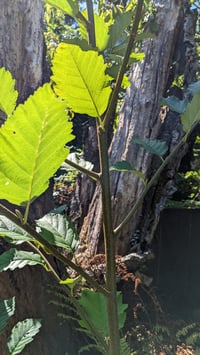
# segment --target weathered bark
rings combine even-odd
[[[142,138],[157,138],[166,140],[170,151],[179,141],[183,133],[181,127],[179,115],[170,112],[160,111],[160,99],[170,87],[175,75],[185,75],[185,85],[195,80],[196,67],[195,66],[194,25],[192,21],[188,1],[170,1],[161,0],[154,3],[157,9],[156,21],[158,26],[154,39],[145,40],[141,49],[145,52],[145,59],[133,67],[130,76],[131,86],[127,91],[124,103],[120,114],[119,125],[111,144],[110,151],[110,164],[123,160],[129,161],[135,169],[142,171],[145,177],[149,179],[157,169],[160,163],[159,159],[131,142],[134,136]],[[185,151],[183,149],[165,172],[157,186],[151,191],[132,219],[117,236],[117,254],[126,254],[130,249],[130,243],[135,234],[139,235],[140,244],[150,243],[159,218],[159,214],[162,207],[163,200],[174,191],[173,178],[176,170]],[[111,184],[113,204],[114,228],[120,223],[141,194],[143,187],[143,182],[139,177],[131,173],[123,173],[111,172]],[[87,252],[87,245],[89,245],[91,256],[103,249],[102,233],[102,210],[99,185],[97,187],[81,232],[81,239]]]
[[[16,86],[19,92],[19,101],[22,102],[42,83],[43,73],[44,50],[43,27],[43,6],[42,1],[38,0],[34,1],[28,0],[27,1],[21,0],[10,2],[6,0],[1,0],[0,25],[0,66],[5,68],[11,71],[13,76],[16,80]]]

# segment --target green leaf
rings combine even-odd
[[[18,93],[15,89],[15,81],[12,77],[11,73],[4,68],[0,68],[0,87],[1,85],[0,94],[0,110],[1,110],[7,114],[8,116],[11,115],[16,105],[16,102],[18,97]]]
[[[81,48],[83,51],[94,50],[94,48],[89,44],[88,44],[87,40],[78,38],[74,37],[76,38],[67,38],[65,39],[65,43],[72,44],[70,45],[75,45]]]
[[[176,97],[175,96],[171,96],[167,98],[162,98],[161,101],[161,105],[167,105],[171,110],[181,114],[185,111],[187,105],[187,101],[185,100],[180,100]]]
[[[142,61],[144,59],[145,55],[145,54],[144,52],[140,52],[136,53],[132,52],[134,53],[131,53],[129,62],[133,63],[132,62]]]
[[[66,103],[57,99],[51,89],[49,84],[46,84],[37,90],[23,105],[19,105],[12,116],[6,122],[0,130],[0,198],[5,199],[12,203],[18,205],[30,201],[41,194],[47,189],[49,182],[49,178],[54,174],[66,157],[69,151],[64,147],[66,143],[73,139],[73,135],[71,134],[72,124],[69,120],[66,114]]]
[[[76,249],[79,241],[79,238],[76,230],[69,218],[66,215],[54,214],[51,213],[46,215],[42,218],[38,220],[37,221],[37,226],[39,226],[41,230],[41,234],[43,238],[53,245],[64,248],[73,253]]]
[[[74,112],[78,112],[82,114],[87,114],[93,117],[100,117],[106,110],[111,92],[109,81],[110,77],[105,74],[106,66],[104,63],[103,57],[99,55],[96,51],[88,51],[86,52],[77,46],[65,43],[61,43],[58,47],[53,60],[53,65],[52,69],[53,73],[52,80],[56,83],[54,88],[57,95],[67,100],[68,105]]]
[[[103,18],[100,16],[96,14],[94,14],[95,29],[96,45],[100,52],[106,49],[108,44],[109,38],[109,33],[108,35],[109,28],[107,24],[108,23],[105,23]]]
[[[105,50],[107,47],[109,39],[109,33],[108,35],[109,28],[107,23],[105,23],[104,19],[100,16],[94,13],[94,19],[95,31],[96,47],[101,51]],[[82,37],[86,39],[88,35],[87,30],[84,25],[80,23],[80,30]],[[84,12],[83,12],[84,14],[86,13]]]
[[[81,297],[78,301],[81,306],[84,310],[93,325],[103,337],[109,337],[108,317],[107,310],[107,305],[106,300],[103,294],[88,289],[84,289],[82,293]],[[117,292],[118,315],[119,325],[119,329],[123,328],[126,318],[126,311],[128,305],[122,303],[122,296],[121,292]],[[84,328],[90,330],[86,321],[80,319],[79,324]]]
[[[79,1],[75,0],[42,0],[46,3],[57,8],[58,9],[73,17],[77,17],[76,16],[79,11]]]
[[[0,215],[0,236],[4,237],[5,240],[10,243],[19,244],[24,243],[22,242],[32,241],[35,239],[29,235],[29,234],[12,222],[7,218],[4,216]]]
[[[123,34],[123,35],[120,39],[115,45],[116,46],[112,49],[112,53],[115,54],[119,55],[123,57],[127,47],[128,41],[128,36],[125,34]]]
[[[194,95],[199,92],[200,92],[200,80],[198,81],[193,83],[189,85],[187,89],[189,90],[187,91],[190,91],[192,95]]]
[[[120,161],[115,163],[114,165],[110,167],[110,171],[115,171],[126,172],[130,172],[134,173],[140,177],[143,181],[145,180],[144,175],[141,171],[134,169],[131,164],[127,161],[123,160],[125,161]]]
[[[0,301],[0,333],[1,335],[5,328],[8,323],[10,317],[14,314],[15,310],[15,297],[13,297],[11,298],[6,300]]]
[[[155,39],[156,37],[156,35],[154,33],[150,32],[140,32],[142,33],[138,33],[136,36],[136,40],[138,43],[138,41],[140,42],[146,39]]]
[[[125,29],[129,26],[133,15],[131,10],[127,12],[123,12],[119,13],[118,14],[115,19],[114,23],[110,26],[109,33],[110,36],[108,46],[111,50],[111,52],[114,47],[117,47],[123,34]]]
[[[186,111],[184,113],[181,117],[181,121],[183,126],[183,130],[187,133],[189,133],[189,132],[195,123],[196,124],[200,119],[200,92],[198,92],[193,98],[191,102],[187,105]]]
[[[5,252],[0,255],[0,272],[8,270],[14,270],[17,268],[22,268],[27,265],[32,266],[38,264],[44,267],[45,267],[45,263],[39,254],[36,254],[32,252],[17,250],[15,248],[11,248],[11,249]]]
[[[36,319],[28,318],[24,320],[17,323],[13,328],[10,336],[7,342],[8,352],[9,350],[9,355],[11,355],[20,354],[23,350],[27,344],[28,344],[32,341],[34,336],[38,333],[41,326],[41,319]]]
[[[134,170],[132,166],[129,162],[124,160],[125,161],[120,161],[116,163],[112,166],[110,167],[110,171],[114,171],[112,170],[116,171],[127,172],[132,172]]]
[[[132,142],[137,144],[151,153],[155,154],[159,156],[160,156],[164,155],[167,151],[168,150],[168,146],[167,146],[166,142],[154,139],[142,139],[135,137],[131,140],[134,141]]]
[[[120,64],[116,64],[116,61],[112,66],[107,68],[106,73],[110,76],[115,79],[117,79],[117,76],[120,68]],[[109,58],[110,60],[110,55]]]
[[[82,276],[80,274],[78,277],[74,278],[67,278],[64,280],[62,280],[58,283],[68,285],[68,287],[72,288],[72,290],[75,286],[77,284],[82,280]]]

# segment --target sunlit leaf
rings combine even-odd
[[[139,53],[132,52],[130,56],[131,62],[133,62],[137,61],[135,62],[143,60],[145,56],[145,53],[143,52],[137,52]]]
[[[75,0],[42,0],[46,3],[57,8],[57,9],[61,10],[67,14],[73,17],[77,17],[76,16],[79,10],[79,1]]]
[[[8,115],[11,115],[16,105],[17,97],[18,99],[18,93],[15,89],[15,81],[12,77],[11,73],[4,68],[0,68],[0,109]]]
[[[31,266],[39,264],[40,265],[44,267],[45,263],[43,259],[42,259],[40,255],[35,253],[26,251],[18,250],[12,248],[7,251],[1,254],[0,257],[0,272],[3,271],[10,270],[14,270],[17,268],[22,268],[27,265]]]
[[[166,142],[154,139],[142,139],[135,137],[132,140],[132,141],[151,153],[155,154],[159,156],[160,156],[164,155],[167,151],[168,150],[168,146],[167,146]]]
[[[72,288],[78,283],[81,281],[82,277],[79,275],[78,277],[74,278],[68,278],[64,280],[62,280],[58,283],[68,285],[68,287]]]
[[[69,150],[65,148],[65,144],[74,138],[71,132],[72,128],[72,124],[66,114],[66,103],[57,99],[51,89],[49,84],[46,84],[40,88],[23,104],[19,105],[12,115],[0,129],[0,198],[8,200],[10,202],[18,205],[31,200],[40,195],[46,190],[49,184],[49,179],[57,170],[68,154]]]
[[[14,314],[15,310],[15,297],[12,297],[12,298],[5,300],[0,301],[0,333],[1,335],[5,328],[8,323],[10,317]]]
[[[88,41],[83,39],[77,38],[71,38],[69,39],[65,39],[65,43],[72,44],[70,45],[75,45],[79,47],[84,51],[93,50],[93,48],[89,43],[88,45]]]
[[[100,52],[106,49],[108,45],[109,37],[108,31],[109,29],[108,25],[104,21],[104,19],[96,14],[94,14],[95,28],[96,45]]]
[[[21,354],[26,345],[30,343],[33,339],[34,337],[39,331],[41,327],[41,320],[39,319],[34,319],[28,318],[24,320],[17,323],[13,328],[10,336],[7,342],[7,346],[9,354],[10,355]]]
[[[75,228],[70,220],[66,215],[56,214],[49,213],[37,221],[37,226],[40,227],[41,231],[40,232],[43,238],[53,245],[64,248],[73,253],[76,249],[79,241],[79,237]]]
[[[187,105],[186,111],[184,113],[181,117],[181,121],[183,126],[183,130],[187,133],[189,133],[189,132],[195,123],[196,124],[200,119],[200,92],[198,92],[193,98],[191,102]]]
[[[104,63],[103,57],[99,55],[96,51],[84,51],[79,47],[65,43],[61,43],[57,49],[53,61],[53,65],[52,69],[53,73],[52,79],[55,83],[54,89],[57,95],[67,100],[69,107],[75,112],[87,114],[93,117],[100,117],[105,111],[107,107],[111,91],[109,83],[110,77],[105,74],[106,66]]]
[[[95,13],[94,12],[94,16],[95,36],[95,41],[96,46],[100,52],[101,52],[107,48],[108,43],[109,39],[109,35],[108,30],[109,32],[109,28],[108,24],[104,21],[103,17],[100,16]],[[79,23],[80,27],[80,32],[83,39],[86,40],[88,39],[88,32],[86,26],[85,27],[84,23]],[[82,11],[82,13],[87,19],[87,13],[86,11]]]

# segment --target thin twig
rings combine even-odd
[[[55,270],[44,254],[33,242],[29,241],[27,241],[27,243],[32,249],[36,250],[36,251],[42,258],[45,262],[47,266],[57,281],[60,282],[61,280],[61,279],[58,274],[57,274]]]
[[[99,181],[100,179],[100,177],[98,173],[94,171],[90,170],[87,169],[74,162],[69,159],[66,159],[65,161],[66,163],[74,168],[79,171],[85,174],[89,177],[95,181]]]

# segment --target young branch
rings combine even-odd
[[[52,255],[69,267],[76,271],[79,274],[95,289],[102,293],[106,296],[108,295],[108,291],[100,285],[91,277],[80,267],[74,263],[69,259],[63,255],[53,246],[49,243],[27,223],[23,224],[21,222],[16,215],[0,203],[0,214],[4,215],[5,216],[11,221],[24,230],[39,242],[48,252],[48,253]]]
[[[181,140],[174,149],[166,158],[160,166],[149,182],[148,182],[146,186],[142,192],[141,195],[136,202],[127,215],[121,223],[115,228],[114,233],[115,235],[122,230],[125,225],[130,221],[140,205],[151,187],[153,187],[157,181],[160,175],[166,166],[177,152],[183,144],[183,140]]]
[[[110,103],[104,118],[103,124],[106,129],[107,126],[109,121],[115,107],[123,78],[124,74],[125,74],[130,55],[132,51],[140,21],[141,20],[142,10],[144,1],[142,0],[138,0],[134,21],[131,31],[129,40],[123,61],[117,77],[115,87],[111,96]]]
[[[87,11],[88,17],[88,25],[87,29],[88,33],[88,40],[89,44],[91,44],[94,49],[96,46],[95,26],[94,19],[93,2],[92,0],[86,0]]]
[[[55,279],[59,282],[61,281],[61,279],[51,264],[41,250],[37,247],[36,246],[33,242],[29,241],[27,241],[27,244],[39,254],[45,262],[49,270],[53,275]]]
[[[89,177],[95,181],[99,181],[100,179],[100,177],[98,173],[91,170],[89,170],[72,161],[68,159],[65,160],[66,163],[82,173],[86,174]]]
[[[101,184],[102,192],[103,226],[104,239],[106,262],[106,285],[109,292],[109,296],[107,298],[107,304],[108,314],[110,350],[109,353],[110,354],[120,355],[120,338],[118,326],[117,299],[116,301],[116,273],[115,250],[115,240],[113,231],[112,214],[111,194],[110,189],[110,185],[109,164],[108,160],[107,137],[107,131],[103,131],[99,125],[97,132],[98,132],[98,142],[100,161]]]

